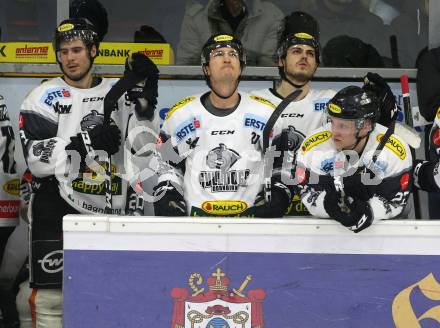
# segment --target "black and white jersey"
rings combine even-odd
[[[168,164],[164,163],[162,158],[158,182],[170,181],[182,188],[188,211],[188,215],[215,216],[252,216],[252,211],[257,195],[263,188],[263,131],[269,118],[273,112],[275,106],[266,99],[240,92],[240,102],[234,110],[226,115],[217,115],[207,110],[202,103],[200,95],[186,97],[173,106],[168,113],[163,124],[160,143],[171,143],[176,155],[174,159],[168,160]],[[282,131],[279,124],[274,126],[270,137],[271,141]]]
[[[14,134],[10,121],[6,104],[4,97],[0,95],[0,161],[0,227],[11,226],[16,226],[19,222],[19,212],[20,200],[19,196],[20,188],[20,181],[16,171],[16,164],[14,158],[14,151],[15,147]]]
[[[380,220],[393,218],[399,215],[406,205],[412,185],[412,158],[409,146],[396,135],[391,135],[385,146],[373,164],[373,156],[381,139],[386,132],[386,128],[378,124],[370,134],[364,150],[360,156],[347,152],[343,153],[337,150],[333,141],[329,124],[317,130],[307,137],[301,146],[297,159],[296,178],[299,184],[301,200],[313,216],[324,218],[330,217],[323,206],[324,198],[327,192],[334,192],[334,176],[344,176],[344,174],[354,174],[367,173],[362,180],[362,186],[354,187],[354,194],[346,195],[369,202],[375,220]]]
[[[80,131],[89,131],[95,126],[103,123],[103,101],[105,96],[117,79],[109,79],[103,78],[100,84],[88,89],[81,89],[70,86],[61,78],[54,78],[42,84],[30,92],[22,104],[19,121],[20,132],[25,158],[32,175],[37,178],[55,177],[58,181],[60,194],[73,208],[82,213],[103,213],[105,206],[105,200],[104,177],[99,168],[102,164],[98,158],[92,163],[87,164],[86,168],[80,167],[80,161],[79,154],[66,153],[65,147],[71,142],[70,137],[76,136]],[[158,123],[156,119],[152,121],[144,120],[138,120],[134,110],[135,105],[121,96],[110,118],[119,128],[122,134],[123,143],[117,153],[112,156],[112,177],[113,211],[117,214],[123,214],[126,202],[127,182],[131,177],[132,172],[127,171],[128,163],[132,153],[147,143],[154,143],[156,139],[153,132],[157,131]],[[137,134],[134,142],[124,142],[133,130]]]
[[[303,99],[291,102],[284,110],[278,120],[282,123],[283,131],[289,141],[289,152],[287,160],[294,162],[299,147],[307,135],[324,124],[325,116],[324,114],[327,102],[337,93],[331,89],[321,90],[311,89]],[[306,216],[310,214],[300,200],[298,195],[294,194],[288,209],[286,216]],[[261,90],[253,91],[252,94],[265,98],[278,106],[283,99],[271,89],[263,89]]]

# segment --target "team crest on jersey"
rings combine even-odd
[[[333,134],[329,131],[323,131],[316,133],[309,137],[305,140],[301,147],[301,150],[303,154],[309,151],[314,147],[330,139],[332,135]]]
[[[223,171],[226,171],[230,169],[240,157],[240,156],[235,150],[229,149],[222,143],[220,143],[219,146],[211,150],[208,154],[206,158],[206,162],[209,168],[214,169],[219,169]]]
[[[236,192],[240,186],[247,186],[247,179],[250,174],[250,169],[240,170],[231,170],[231,168],[241,157],[237,152],[231,149],[227,148],[225,144],[220,143],[219,146],[211,150],[206,157],[206,164],[212,170],[208,171],[201,171],[199,177],[199,183],[204,189],[209,188],[213,192]]]
[[[57,99],[58,100],[69,98],[71,98],[71,93],[69,89],[64,87],[62,88],[55,88],[47,89],[41,98],[41,102],[52,109],[53,106]]]
[[[184,106],[195,99],[197,98],[193,96],[189,96],[182,99],[173,105],[167,113],[165,119],[165,120],[169,119],[172,114],[178,109]]]
[[[277,108],[276,107],[273,103],[268,100],[264,98],[253,95],[251,95],[250,98],[256,101],[266,105],[272,108],[273,109]]]
[[[403,161],[406,157],[406,150],[403,144],[396,138],[392,135],[391,135],[388,140],[385,146],[388,148],[394,153]],[[379,134],[376,138],[378,142],[380,142],[383,136],[383,134]]]
[[[299,148],[305,138],[304,134],[297,130],[293,126],[289,125],[287,129],[283,129],[283,133],[286,133],[287,139],[287,147],[289,151],[291,151],[296,152]]]
[[[187,279],[189,288],[181,288],[177,287],[172,289],[171,294],[174,301],[171,328],[182,328],[186,327],[190,328],[233,328],[237,327],[244,328],[257,328],[264,327],[263,302],[266,297],[266,293],[262,288],[252,289],[245,293],[245,289],[252,279],[251,275],[246,276],[240,286],[233,288],[229,288],[230,280],[219,266],[208,278],[204,279],[200,273],[191,273]],[[207,289],[201,285],[206,281]]]
[[[104,121],[104,115],[99,113],[95,110],[92,110],[92,112],[83,117],[83,118],[80,123],[81,129],[83,131],[89,131],[95,127],[99,125],[102,125]],[[111,122],[114,122],[113,118],[112,120],[111,118]]]

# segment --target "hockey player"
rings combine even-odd
[[[4,97],[0,95],[0,128],[1,132],[0,137],[0,187],[0,217],[0,270],[1,268],[3,256],[10,236],[19,222],[19,210],[20,202],[19,193],[20,187],[19,178],[16,169],[16,163],[14,159],[14,150],[15,146],[14,133],[12,129],[6,104]],[[17,324],[18,318],[15,308],[14,296],[10,287],[5,284],[0,284],[0,310],[3,320],[0,320],[4,325],[4,327],[12,327]],[[5,260],[4,264],[8,263]]]
[[[407,202],[412,184],[411,170],[412,160],[409,146],[396,135],[386,135],[386,128],[376,122],[378,118],[379,101],[372,92],[355,86],[348,86],[337,93],[328,103],[327,108],[329,124],[315,131],[302,143],[297,159],[296,177],[299,183],[301,199],[312,215],[322,218],[333,218],[356,233],[371,225],[374,220],[378,220],[394,218],[401,214]],[[383,137],[386,142],[382,148],[378,147]]]
[[[320,62],[319,28],[316,20],[308,14],[303,12],[294,12],[284,18],[283,30],[279,39],[278,58],[278,67],[281,80],[276,87],[255,91],[251,93],[267,99],[277,106],[290,94],[296,90],[302,90],[301,94],[287,105],[280,116],[283,126],[283,134],[290,154],[283,159],[294,162],[297,151],[305,136],[323,124],[323,115],[325,106],[329,99],[333,97],[336,91],[329,89],[314,89],[311,85],[311,80]],[[292,200],[286,215],[292,216],[309,215],[306,208],[299,202],[299,197],[295,195]]]
[[[268,100],[237,90],[241,74],[246,62],[246,55],[240,41],[231,35],[221,34],[211,36],[205,44],[201,55],[202,67],[207,83],[211,90],[201,95],[189,96],[175,104],[168,113],[163,124],[159,149],[162,159],[155,195],[158,199],[155,203],[155,215],[172,216],[238,216],[281,217],[287,208],[291,194],[290,190],[281,182],[281,173],[272,177],[272,200],[264,205],[254,207],[257,197],[261,200],[263,167],[262,154],[263,130],[275,106]],[[273,138],[282,130],[276,125],[273,130]]]
[[[127,144],[121,145],[121,136],[124,141],[128,131],[138,126],[154,130],[157,123],[153,118],[157,95],[158,69],[148,58],[141,54],[132,54],[132,64],[126,66],[126,74],[135,74],[147,80],[142,89],[135,88],[119,99],[111,116],[111,124],[103,124],[103,99],[117,80],[95,77],[91,72],[93,62],[98,54],[99,41],[95,27],[83,18],[65,20],[57,27],[53,44],[63,76],[49,80],[31,91],[22,104],[19,121],[20,134],[25,158],[33,177],[33,194],[31,202],[31,270],[30,283],[34,290],[32,299],[37,327],[61,327],[62,307],[61,289],[62,275],[62,219],[65,214],[88,213],[103,213],[106,205],[102,165],[103,157],[111,156],[113,206],[112,213],[123,214],[129,211],[127,196],[128,184],[121,174],[125,173],[124,160],[134,149]],[[145,132],[142,136],[148,139],[149,135]],[[47,258],[51,259],[50,263],[44,262]],[[46,265],[53,265],[47,271]],[[149,140],[136,140],[140,143]]]

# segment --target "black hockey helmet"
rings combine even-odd
[[[104,38],[108,31],[108,16],[107,11],[104,7],[99,0],[73,0],[70,5],[69,10],[70,18],[83,18],[89,21],[94,26],[96,31],[98,35],[99,41],[102,42]]]
[[[78,39],[82,40],[89,51],[94,44],[98,50],[99,46],[99,39],[98,34],[94,26],[87,19],[81,18],[70,18],[62,21],[58,26],[55,31],[55,35],[53,43],[54,50],[57,52],[60,50],[60,46],[61,42],[72,41]]]
[[[327,104],[327,115],[334,117],[343,119],[356,120],[356,128],[361,129],[366,119],[370,119],[373,125],[378,120],[379,114],[379,102],[374,93],[368,90],[365,90],[357,86],[348,86],[339,91]]]
[[[245,50],[242,45],[241,41],[233,35],[225,34],[215,34],[210,37],[206,42],[203,47],[201,55],[201,62],[202,66],[208,65],[210,60],[210,55],[213,50],[224,47],[229,47],[235,49],[238,53],[241,66],[241,69],[243,69],[246,63],[246,54]]]
[[[319,26],[317,21],[310,15],[304,12],[296,11],[284,18],[278,40],[278,51],[277,49],[278,58],[285,58],[288,50],[292,45],[303,44],[311,46],[315,51],[317,64],[320,62]]]

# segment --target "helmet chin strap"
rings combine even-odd
[[[301,84],[297,84],[290,80],[287,76],[285,70],[285,66],[279,66],[279,74],[282,80],[286,81],[286,82],[292,86],[297,89],[301,88],[309,82],[309,81],[304,82],[306,83]]]

